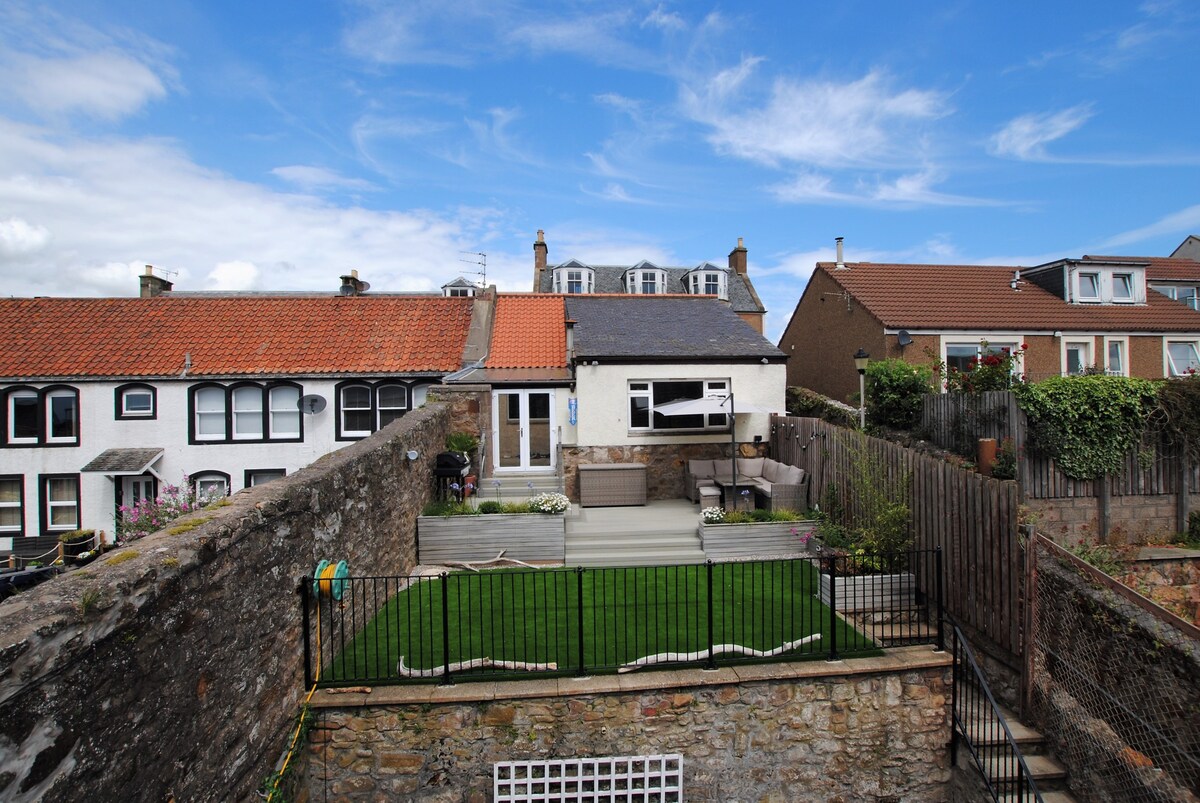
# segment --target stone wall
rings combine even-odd
[[[142,800],[250,800],[284,750],[303,690],[298,578],[312,572],[318,559],[346,559],[354,573],[402,574],[414,565],[415,518],[430,496],[432,456],[441,450],[452,418],[446,405],[431,405],[412,412],[370,438],[347,446],[282,479],[235,494],[224,508],[195,515],[209,519],[190,531],[154,534],[0,605],[0,798],[7,801]],[[415,448],[422,459],[409,462],[404,453]]]
[[[1119,580],[1173,613],[1200,628],[1200,551],[1192,549],[1142,548],[1137,559],[1129,563]]]
[[[647,465],[647,501],[686,498],[684,476],[688,459],[729,459],[729,444],[700,443],[635,446],[593,447],[568,446],[563,448],[565,494],[573,501],[578,502],[578,465],[583,464],[639,463]],[[765,455],[766,442],[757,444],[739,444],[739,456]],[[743,454],[740,449],[754,450]]]
[[[1109,541],[1116,543],[1144,543],[1161,539],[1177,532],[1176,521],[1177,497],[1173,494],[1159,495],[1114,495],[1110,497]],[[1094,497],[1073,497],[1038,499],[1027,497],[1024,504],[1037,518],[1038,530],[1056,542],[1064,545],[1078,543],[1080,539],[1090,543],[1099,541],[1099,500]],[[1200,495],[1192,494],[1190,502],[1192,510],[1200,509]]]
[[[710,671],[686,670],[588,678],[373,689],[370,694],[319,694],[300,800],[392,799],[481,803],[489,799],[494,761],[577,757],[681,753],[684,758],[685,798],[689,801],[937,801],[948,800],[950,721],[950,656],[922,647],[891,651],[888,656],[847,661],[745,666]]]
[[[1195,630],[1136,601],[1131,592],[1040,538],[1037,543],[1037,581],[1032,651],[1034,666],[1032,673],[1034,726],[1049,737],[1057,757],[1068,768],[1071,790],[1080,800],[1196,800],[1186,790],[1200,788],[1200,643]]]

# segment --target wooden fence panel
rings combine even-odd
[[[1017,508],[1019,493],[1015,483],[991,479],[903,447],[815,419],[775,417],[770,446],[774,458],[808,471],[811,499],[825,510],[827,491],[832,486],[843,511],[842,524],[864,514],[861,500],[852,497],[850,483],[854,453],[860,450],[886,468],[886,477],[893,479],[909,474],[909,501],[915,548],[923,549],[943,548],[944,600],[947,610],[960,622],[984,637],[1015,661],[1022,655],[1021,628],[1023,613],[1023,549],[1017,539]],[[932,591],[937,578],[918,576],[920,587]]]

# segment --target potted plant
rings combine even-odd
[[[62,552],[64,559],[76,559],[83,553],[93,551],[96,532],[92,529],[82,529],[63,533],[59,538],[62,545]]]
[[[565,513],[570,505],[568,498],[556,492],[537,495],[521,503],[486,500],[476,506],[455,500],[436,500],[428,504],[417,520],[418,560],[423,563],[435,563],[446,560],[479,562],[491,560],[501,553],[507,558],[540,563],[563,563],[565,556]]]
[[[809,542],[817,524],[812,516],[785,509],[774,510],[726,511],[719,507],[708,507],[701,511],[700,537],[705,555],[716,560],[793,556],[807,551]]]

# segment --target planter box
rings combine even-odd
[[[708,558],[714,560],[725,560],[747,558],[791,557],[809,550],[801,541],[800,535],[815,531],[816,521],[807,520],[787,522],[762,522],[739,524],[711,524],[700,522],[700,535],[703,550]]]
[[[417,520],[418,544],[418,561],[427,565],[450,561],[481,561],[493,559],[504,549],[504,557],[535,563],[563,563],[565,559],[565,516],[561,514],[523,513],[519,514],[485,514],[443,517],[437,516],[420,516]]]
[[[915,580],[913,574],[905,572],[894,574],[843,576],[836,577],[836,608],[838,612],[891,611],[912,610],[915,606],[914,598]],[[826,605],[830,605],[830,575],[822,573],[820,577],[820,601]]]

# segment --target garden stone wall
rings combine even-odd
[[[1159,495],[1113,495],[1110,500],[1109,541],[1113,543],[1142,543],[1159,539],[1177,532],[1176,523],[1177,498],[1175,494]],[[1091,544],[1099,541],[1099,500],[1094,497],[1071,497],[1038,499],[1026,497],[1024,504],[1037,520],[1039,531],[1061,545],[1077,544],[1081,540]],[[1200,495],[1191,494],[1190,509],[1200,511]]]
[[[318,559],[345,559],[355,573],[403,574],[414,565],[415,518],[430,496],[432,462],[450,428],[450,411],[445,405],[426,405],[365,440],[350,445],[285,478],[238,493],[198,528],[177,534],[157,533],[0,604],[0,798],[6,801],[147,800],[215,801],[252,799],[284,751],[303,690],[298,578],[312,572]],[[422,454],[416,462],[405,458],[409,448]]]
[[[373,689],[370,694],[319,694],[300,801],[374,799],[483,802],[489,800],[494,761],[669,753],[683,754],[686,801],[780,800],[879,801],[949,801],[950,656],[922,647],[890,651],[888,656],[849,661],[743,666],[715,671],[685,670],[589,678]]]

